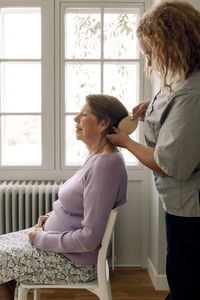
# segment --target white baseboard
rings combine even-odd
[[[154,266],[151,261],[150,258],[147,258],[147,266],[148,272],[153,284],[155,289],[158,290],[169,290],[168,284],[167,281],[166,275],[161,275],[157,274],[156,270],[155,270]]]

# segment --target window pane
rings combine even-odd
[[[113,7],[105,7],[99,3],[101,7],[95,8],[66,8],[65,13],[64,47],[65,73],[65,112],[66,116],[65,125],[65,161],[66,165],[83,163],[82,154],[84,157],[88,154],[83,155],[85,147],[83,143],[76,140],[74,133],[74,122],[71,115],[79,111],[84,104],[86,95],[90,94],[103,93],[112,95],[120,99],[130,112],[135,105],[139,103],[139,97],[140,75],[139,71],[140,61],[138,47],[138,42],[136,38],[136,28],[140,12],[140,8],[128,7],[123,7],[119,8]],[[127,150],[122,149],[127,164],[134,165],[139,163]],[[134,139],[138,140],[137,131],[133,134]]]
[[[41,13],[40,8],[3,8],[0,10],[1,14],[1,44],[2,50],[1,57],[9,59],[10,58],[16,59],[23,58],[41,58]]]
[[[65,84],[66,98],[66,111],[71,112],[79,112],[81,107],[84,105],[86,95],[93,93],[100,93],[100,64],[66,64],[65,74],[66,86]]]
[[[104,58],[109,59],[117,58],[120,59],[125,58],[127,59],[138,58],[139,55],[138,52],[137,42],[135,33],[138,16],[137,10],[120,8],[118,9],[114,9],[108,8],[110,9],[105,9],[104,20]]]
[[[132,111],[132,109],[138,102],[139,86],[138,82],[139,78],[139,69],[138,64],[105,64],[104,67],[104,93],[112,95],[120,99],[129,111]]]
[[[88,152],[87,148],[83,142],[76,139],[75,126],[74,116],[66,116],[66,120],[65,124],[66,128],[66,136],[65,140],[66,146],[65,161],[66,165],[70,165],[83,164],[88,154]]]
[[[1,66],[1,112],[41,112],[41,63],[13,63],[9,62],[7,63],[2,63]]]
[[[2,116],[1,124],[2,132],[1,131],[2,139],[2,165],[41,165],[41,116]]]
[[[65,44],[66,42],[65,49],[65,57],[69,59],[76,58],[76,59],[85,58],[100,58],[100,44],[101,40],[100,21],[101,16],[100,13],[100,9],[85,9],[66,9],[65,20]]]

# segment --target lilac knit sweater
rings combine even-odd
[[[120,152],[106,153],[93,155],[89,155],[83,167],[71,178],[62,185],[58,192],[59,199],[54,202],[54,207],[53,211],[49,213],[49,217],[45,225],[44,231],[39,232],[36,236],[34,245],[41,250],[61,253],[73,262],[83,265],[95,265],[97,262],[98,251],[108,219],[110,212],[112,208],[121,205],[126,202],[127,180],[127,174],[123,158]]]

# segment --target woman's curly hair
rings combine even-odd
[[[181,1],[166,1],[161,3],[154,8],[143,15],[139,22],[137,29],[137,36],[151,53],[151,61],[153,70],[159,73],[161,78],[163,87],[172,88],[174,79],[182,80],[186,78],[190,72],[192,72],[196,65],[200,65],[200,13],[189,3]]]

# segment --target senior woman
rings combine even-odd
[[[59,190],[58,200],[54,202],[53,210],[46,216],[41,216],[36,226],[30,229],[4,235],[0,239],[0,296],[1,300],[13,299],[12,285],[22,283],[48,284],[53,283],[58,284],[84,282],[92,280],[96,277],[96,268],[99,246],[103,236],[109,215],[112,209],[126,202],[127,174],[123,158],[117,148],[106,139],[106,135],[113,132],[112,128],[118,124],[128,114],[126,108],[115,97],[104,95],[87,95],[86,102],[81,111],[75,118],[77,139],[83,141],[88,148],[89,154],[84,164],[75,175],[64,183]]]
[[[137,35],[142,54],[146,57],[148,74],[155,75],[160,84],[160,90],[151,102],[142,103],[133,110],[133,118],[144,117],[144,133],[147,146],[142,145],[132,140],[119,130],[115,130],[117,134],[107,136],[113,144],[126,148],[144,164],[154,172],[155,183],[164,207],[165,212],[167,243],[167,266],[166,270],[170,293],[166,299],[181,300],[200,300],[199,280],[200,276],[200,13],[192,7],[189,3],[181,1],[164,1],[145,14],[141,19],[137,28]]]

